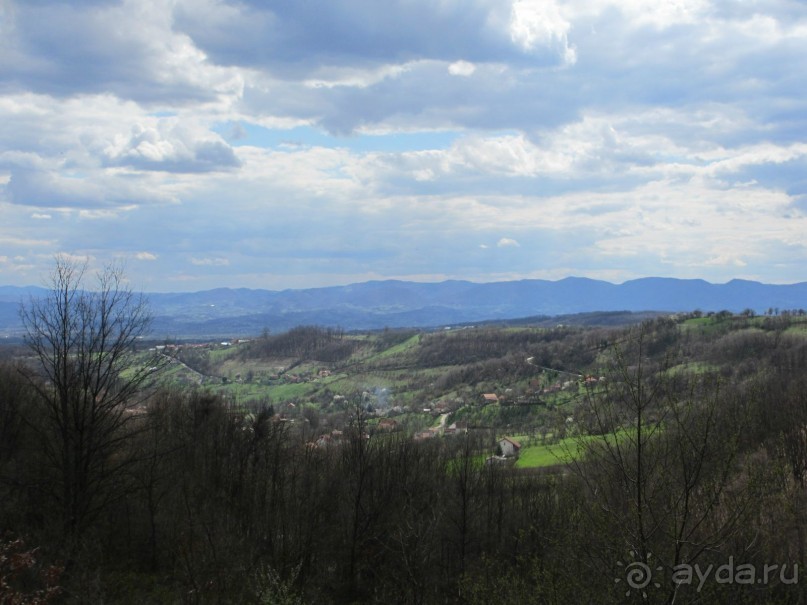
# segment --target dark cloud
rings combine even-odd
[[[291,0],[270,3],[255,1],[224,3],[211,12],[198,11],[192,3],[181,4],[176,14],[176,27],[192,36],[195,43],[219,63],[269,68],[293,79],[310,74],[322,65],[370,66],[381,63],[398,63],[421,59],[485,61],[523,61],[527,55],[513,44],[507,30],[511,3],[486,0],[453,0],[437,3],[426,0],[392,0],[385,2],[366,0],[300,2]],[[554,50],[539,49],[546,64],[556,64],[559,58]]]
[[[264,45],[247,31],[243,44],[267,51],[267,57],[251,56],[234,41],[228,61],[252,63],[288,80],[267,86],[247,86],[243,105],[256,115],[281,115],[313,121],[333,134],[348,135],[361,128],[410,126],[423,128],[516,129],[531,134],[569,123],[588,111],[617,114],[663,108],[691,113],[705,111],[766,125],[756,129],[751,122],[743,128],[715,129],[715,123],[664,124],[665,132],[687,144],[698,136],[708,143],[736,144],[738,139],[795,138],[803,128],[807,101],[802,100],[801,58],[807,51],[807,39],[787,29],[807,17],[807,10],[790,7],[787,14],[769,16],[758,23],[753,14],[726,15],[663,26],[639,20],[614,9],[579,17],[569,28],[568,41],[576,56],[574,64],[563,64],[560,53],[551,44],[541,47],[554,58],[549,64],[521,52],[507,35],[507,21],[499,22],[501,46],[478,44],[473,55],[436,48],[445,38],[429,25],[427,17],[419,28],[402,28],[410,37],[400,44],[394,36],[376,52],[357,48],[355,56],[340,46],[340,20],[336,19],[333,32],[318,41],[285,40],[286,19],[306,18],[300,3],[295,11],[269,13],[251,5],[233,15],[255,14],[251,27],[279,27]],[[305,86],[305,78],[339,81],[339,69],[324,70],[323,65],[364,68],[366,82],[360,85]],[[461,58],[479,62],[468,78],[448,74],[449,62]],[[373,65],[410,61],[402,71],[373,78]],[[414,32],[426,31],[430,42],[422,41]],[[228,39],[217,37],[218,44],[229,45]],[[392,15],[402,7],[396,4],[390,10]],[[410,45],[419,52],[403,52]],[[273,39],[284,48],[275,50]],[[473,40],[472,29],[463,31]],[[371,10],[367,23],[373,23]]]
[[[576,22],[569,36],[577,51],[578,60],[574,67],[574,81],[580,86],[580,107],[595,106],[598,110],[619,112],[628,107],[664,107],[693,109],[706,103],[743,108],[765,122],[777,109],[776,98],[787,98],[792,102],[797,90],[803,89],[803,81],[797,82],[801,57],[807,50],[807,38],[787,29],[807,20],[807,5],[773,1],[762,14],[747,8],[742,12],[708,11],[702,18],[662,27],[652,22],[636,21],[615,10],[604,11]],[[745,4],[716,2],[713,7]]]
[[[210,89],[193,83],[179,73],[167,78],[165,64],[170,48],[167,38],[172,32],[145,11],[132,10],[138,3],[114,2],[26,2],[13,2],[3,33],[7,36],[5,58],[0,57],[0,91],[31,91],[61,97],[82,94],[112,93],[120,97],[145,103],[170,102],[179,104],[214,100],[217,95]]]
[[[313,121],[330,133],[337,135],[349,135],[360,129],[372,129],[376,127],[406,130],[451,128],[493,130],[516,129],[527,132],[556,126],[578,118],[582,102],[579,83],[566,73],[537,75],[499,66],[481,65],[470,77],[452,76],[448,70],[449,64],[433,61],[414,63],[400,71],[362,86],[335,86],[314,88],[297,83],[264,88],[248,86],[245,92],[243,103],[246,112],[259,115],[287,115]]]
[[[9,181],[5,189],[7,197],[12,203],[40,207],[55,207],[66,206],[84,208],[98,208],[106,205],[103,193],[99,187],[85,181],[65,179],[59,175],[42,170],[18,168],[12,171]]]
[[[6,198],[14,204],[46,208],[67,208],[77,210],[111,210],[124,205],[160,202],[166,201],[166,195],[150,191],[143,184],[122,178],[103,176],[99,178],[89,178],[85,176],[68,176],[54,170],[16,167],[10,170],[10,178],[4,189]]]

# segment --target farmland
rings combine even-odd
[[[510,435],[532,444],[523,450],[515,468],[557,465],[578,454],[589,432],[582,409],[606,389],[603,374],[609,372],[609,354],[627,332],[616,328],[543,327],[520,326],[507,328],[484,327],[437,331],[393,330],[348,334],[310,327],[273,337],[266,334],[252,340],[170,345],[163,352],[174,360],[162,381],[168,388],[198,387],[221,398],[232,409],[247,412],[269,407],[283,420],[303,422],[299,430],[309,436],[311,419],[316,414],[318,428],[342,428],[353,405],[359,401],[370,418],[414,419],[405,423],[414,432],[428,426],[428,419],[448,414],[447,425],[458,424],[465,430],[484,434],[491,450],[497,438]],[[707,316],[679,316],[664,323],[667,341],[655,355],[653,370],[670,381],[721,374],[725,380],[746,381],[748,377],[726,365],[724,346],[728,341],[742,341],[744,350],[754,351],[746,343],[784,338],[797,342],[807,338],[807,322],[802,316],[755,317],[714,314]],[[495,406],[483,403],[485,393],[498,397]]]

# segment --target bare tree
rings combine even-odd
[[[745,403],[722,393],[718,376],[675,376],[666,360],[655,367],[645,354],[649,347],[648,326],[641,326],[636,336],[627,343],[636,359],[633,366],[621,345],[612,348],[612,364],[603,388],[586,392],[586,406],[592,417],[592,434],[579,438],[578,447],[587,454],[571,463],[577,475],[582,478],[593,503],[594,527],[610,527],[612,532],[604,537],[600,547],[609,579],[615,563],[628,554],[655,578],[659,602],[680,602],[690,596],[680,593],[681,586],[669,579],[665,581],[655,571],[670,573],[684,563],[690,564],[727,546],[747,512],[752,493],[735,479],[742,433],[746,425]]]
[[[34,355],[39,375],[32,375],[31,379],[43,402],[43,414],[30,422],[43,438],[42,447],[49,470],[55,474],[46,486],[47,493],[59,506],[66,537],[77,536],[85,526],[116,494],[111,488],[130,459],[124,446],[131,433],[126,426],[134,417],[130,408],[137,403],[136,396],[161,365],[157,358],[138,361],[135,356],[137,342],[150,328],[151,318],[145,298],[127,287],[120,266],[108,266],[97,274],[93,290],[85,290],[86,263],[80,263],[58,256],[50,279],[50,291],[43,298],[31,298],[21,311],[26,343]]]

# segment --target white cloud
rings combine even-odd
[[[137,123],[133,125],[129,135],[117,135],[103,151],[110,165],[125,166],[146,170],[163,170],[173,172],[201,172],[232,169],[238,167],[240,163],[232,148],[219,137],[205,132],[196,132],[175,120],[161,120],[154,126]]]
[[[519,242],[514,239],[510,238],[502,237],[497,243],[497,247],[501,248],[506,247],[520,247]]]
[[[54,243],[54,240],[34,239],[22,238],[10,236],[0,236],[0,243],[10,246],[31,248],[36,247],[52,247]]]
[[[145,261],[155,261],[158,259],[158,255],[154,254],[150,252],[139,252],[134,255],[136,260]]]
[[[191,258],[190,261],[193,265],[197,266],[210,267],[215,267],[230,266],[230,261],[225,258]]]
[[[331,67],[314,77],[302,81],[303,87],[317,89],[322,88],[326,89],[342,87],[350,87],[364,89],[382,82],[387,79],[396,78],[417,66],[417,62],[400,64],[388,64],[368,69],[353,67]]]
[[[563,60],[566,65],[574,64],[576,60],[575,50],[569,46],[567,37],[571,24],[564,18],[553,0],[514,0],[512,7],[510,30],[510,35],[514,43],[526,51],[532,51],[539,47],[560,47]]]
[[[448,67],[449,74],[457,76],[463,76],[467,77],[473,75],[476,70],[476,66],[472,63],[465,61],[460,60],[450,64]]]
[[[731,267],[746,267],[748,263],[743,260],[742,255],[737,254],[728,253],[726,254],[722,254],[704,261],[703,266]]]
[[[59,258],[72,263],[82,264],[86,263],[88,265],[93,262],[97,259],[90,255],[86,254],[78,254],[70,252],[64,251],[60,251],[55,255]]]

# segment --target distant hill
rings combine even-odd
[[[699,309],[705,312],[725,310],[737,312],[747,309],[763,314],[768,308],[789,309],[807,308],[807,282],[788,285],[773,285],[735,279],[725,284],[714,284],[701,280],[686,280],[667,278],[644,278],[617,284],[584,278],[569,277],[558,281],[531,280],[485,283],[452,280],[436,283],[409,282],[396,280],[374,281],[343,286],[279,291],[222,288],[190,293],[154,293],[149,295],[155,318],[154,335],[160,337],[185,337],[254,335],[264,330],[282,331],[298,325],[310,324],[341,327],[348,330],[390,327],[428,327],[528,317],[621,311],[637,312],[644,311],[673,312]],[[40,287],[19,288],[0,286],[0,333],[9,334],[19,331],[18,305],[20,301],[45,293]]]

